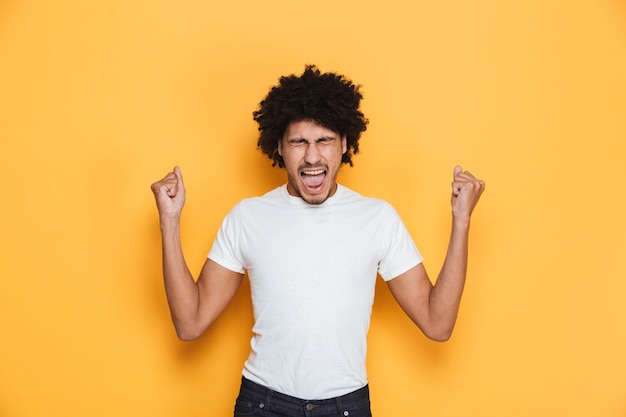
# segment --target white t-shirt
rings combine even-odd
[[[385,280],[395,278],[421,262],[422,257],[397,213],[389,204],[381,200],[364,197],[340,185],[335,194],[320,205],[310,205],[300,198],[289,195],[285,184],[261,197],[246,199],[237,204],[225,218],[208,257],[228,269],[241,273],[247,272],[250,281],[254,315],[253,334],[250,353],[242,373],[248,379],[282,393],[305,399],[325,399],[348,393],[367,385],[366,362],[366,337],[369,327],[377,272]]]

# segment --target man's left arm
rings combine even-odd
[[[392,293],[402,308],[411,319],[424,333],[428,337],[437,341],[444,341],[450,338],[456,321],[466,277],[468,254],[468,243],[470,220],[472,212],[485,188],[485,183],[457,165],[454,170],[454,179],[452,183],[452,228],[446,257],[435,284],[433,286],[422,264],[416,266],[403,274],[388,281],[388,285]]]

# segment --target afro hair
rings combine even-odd
[[[366,130],[368,121],[359,109],[361,98],[360,87],[341,75],[334,73],[322,73],[313,65],[307,65],[301,76],[292,75],[281,77],[277,86],[272,87],[265,99],[260,102],[259,107],[252,115],[257,123],[260,134],[257,145],[266,156],[273,160],[273,166],[284,167],[284,161],[278,153],[278,144],[290,123],[306,120],[312,121],[343,136],[346,136],[347,150],[342,157],[342,163],[347,163],[352,166],[352,156],[360,151],[358,142],[362,132]]]

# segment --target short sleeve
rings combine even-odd
[[[379,263],[378,271],[381,277],[386,281],[390,280],[402,274],[422,262],[423,258],[405,226],[395,209],[391,205],[387,204],[383,212],[381,222],[383,228],[382,232],[383,256]]]
[[[241,232],[242,228],[240,212],[240,205],[237,205],[230,211],[224,219],[218,231],[208,256],[208,258],[222,266],[232,271],[244,274],[245,268],[241,251],[242,234]]]

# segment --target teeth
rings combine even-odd
[[[303,171],[302,174],[305,175],[309,175],[313,176],[323,174],[324,172],[324,170],[317,170],[315,171]]]

